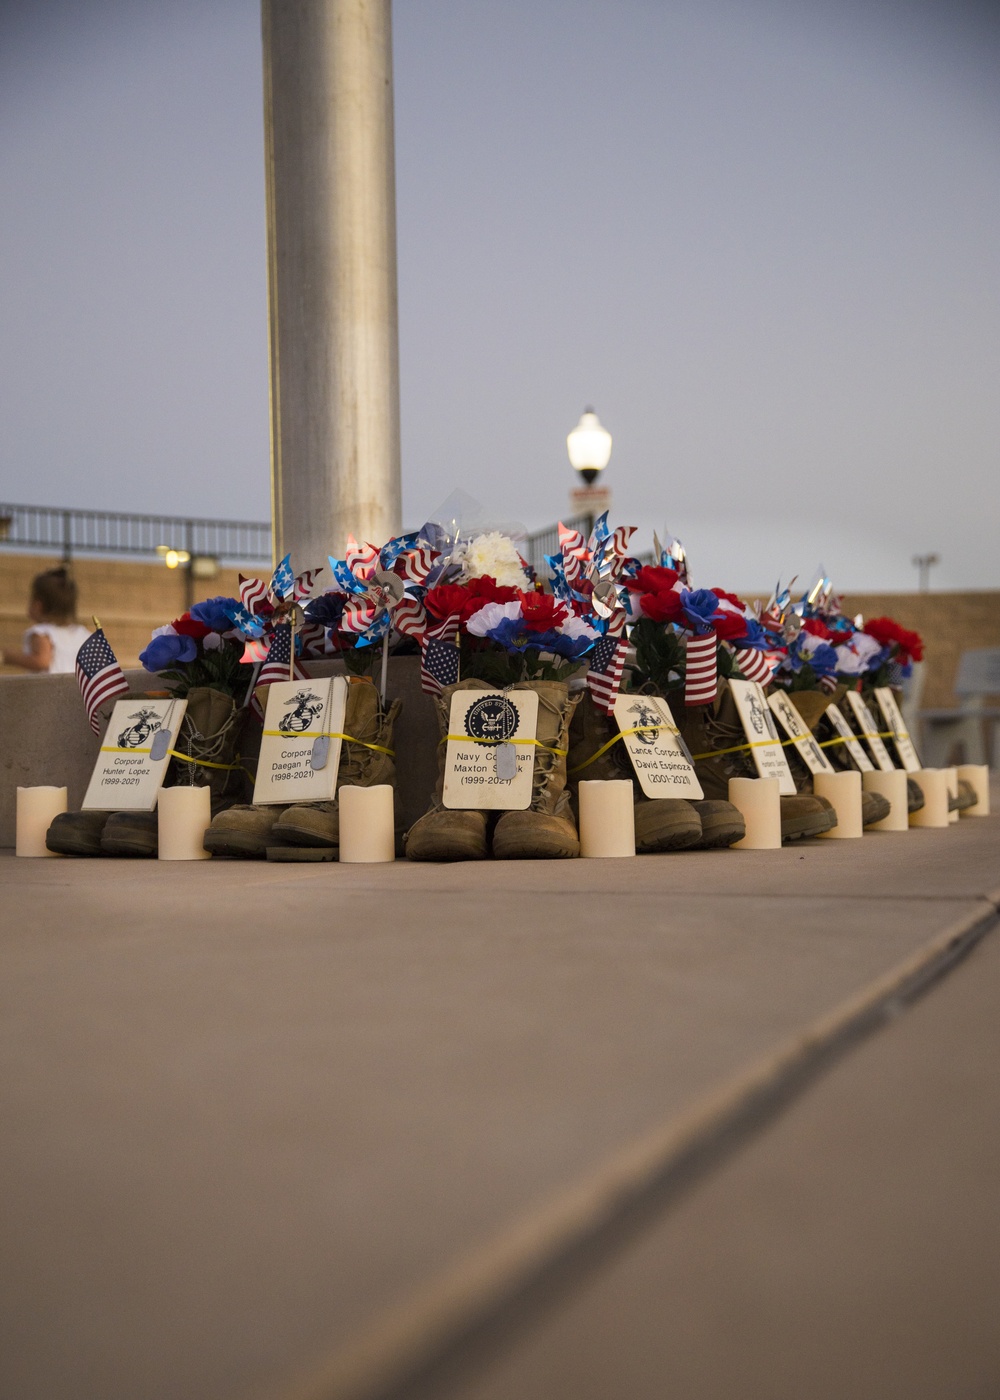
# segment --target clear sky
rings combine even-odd
[[[843,589],[912,587],[914,552],[938,551],[937,587],[999,587],[1000,458],[1000,21],[993,5],[895,0],[396,0],[394,8],[401,361],[405,524],[414,525],[459,485],[499,518],[541,527],[566,513],[571,477],[563,439],[588,403],[615,434],[609,470],[615,519],[679,534],[690,550],[697,582],[751,590],[823,562]],[[266,519],[268,508],[267,367],[259,11],[255,0],[0,0],[0,496],[25,502]]]

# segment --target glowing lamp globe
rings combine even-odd
[[[607,465],[611,454],[612,437],[592,409],[587,408],[576,426],[567,436],[567,449],[571,464],[579,473],[589,487],[600,473]]]

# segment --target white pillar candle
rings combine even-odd
[[[780,784],[778,778],[746,778],[738,777],[729,779],[729,801],[738,808],[745,820],[746,836],[733,844],[733,849],[778,849],[781,845]]]
[[[339,859],[341,863],[371,863],[390,862],[395,859],[393,787],[384,784],[370,787],[343,786],[338,789],[340,824],[340,840]]]
[[[203,843],[205,833],[211,822],[211,790],[207,786],[183,787],[162,788],[158,796],[158,859],[163,860],[203,860],[211,858],[211,853],[205,850]]]
[[[943,828],[949,824],[947,775],[944,769],[928,769],[924,768],[911,774],[923,792],[925,800],[924,807],[909,815],[910,826],[926,828]]]
[[[581,856],[589,858],[624,857],[635,857],[634,791],[631,779],[581,781],[579,785],[579,811]]]
[[[957,798],[958,794],[958,771],[956,766],[944,768],[947,778],[948,792],[950,798]],[[959,822],[959,814],[958,810],[949,810],[948,820],[950,824]]]
[[[826,798],[833,805],[837,818],[837,825],[832,829],[820,834],[825,838],[840,839],[855,839],[863,836],[863,827],[861,792],[861,773],[854,771],[832,773],[816,773],[813,780],[815,795]]]
[[[959,779],[968,782],[976,792],[978,800],[976,805],[963,811],[961,817],[984,817],[990,815],[989,766],[984,764],[965,764],[958,766],[957,772]]]
[[[909,830],[907,780],[908,774],[903,770],[894,770],[890,772],[866,772],[861,775],[863,790],[878,793],[890,801],[890,812],[887,817],[870,825],[867,830],[900,832]]]
[[[22,787],[16,788],[16,855],[20,857],[49,857],[59,855],[47,849],[45,843],[46,834],[49,826],[56,815],[67,811],[67,787],[44,786]]]

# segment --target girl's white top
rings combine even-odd
[[[24,636],[24,651],[31,652],[30,639],[33,635],[45,636],[51,643],[53,651],[52,661],[48,674],[74,673],[77,653],[89,634],[88,629],[79,624],[64,624],[40,623],[28,628]]]

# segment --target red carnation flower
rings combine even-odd
[[[671,592],[679,579],[677,572],[669,568],[660,566],[643,566],[635,576],[625,580],[629,591],[658,595]]]
[[[824,623],[819,618],[807,618],[803,620],[803,630],[814,636],[828,642],[834,641],[834,635]]]
[[[922,639],[918,633],[902,628],[893,618],[879,617],[868,621],[863,628],[864,632],[871,636],[883,646],[897,646],[896,658],[904,665],[910,660],[919,661],[923,660],[924,651]]]
[[[443,584],[428,590],[424,600],[426,609],[434,618],[445,619],[454,615],[461,617],[470,615],[481,606],[481,600],[475,599],[473,608],[469,611],[470,595],[466,586],[455,584]]]
[[[498,585],[495,579],[488,575],[470,579],[465,586],[470,596],[477,600],[477,608],[488,602],[506,603],[517,600],[518,591],[515,587]]]
[[[742,613],[744,608],[744,605],[741,599],[735,595],[724,590],[713,588],[711,591],[722,601],[726,601],[737,609]]]
[[[746,636],[747,626],[745,617],[732,614],[719,612],[711,620],[711,625],[717,637],[721,640],[735,640]]]
[[[519,592],[518,597],[525,626],[530,631],[539,633],[557,629],[566,620],[568,613],[567,607],[550,593],[534,592]]]
[[[202,623],[192,618],[189,613],[185,613],[181,618],[177,619],[171,624],[178,635],[189,636],[198,641],[208,635],[210,629]]]
[[[644,593],[639,600],[642,614],[656,622],[685,622],[679,594],[669,591],[660,593]]]

